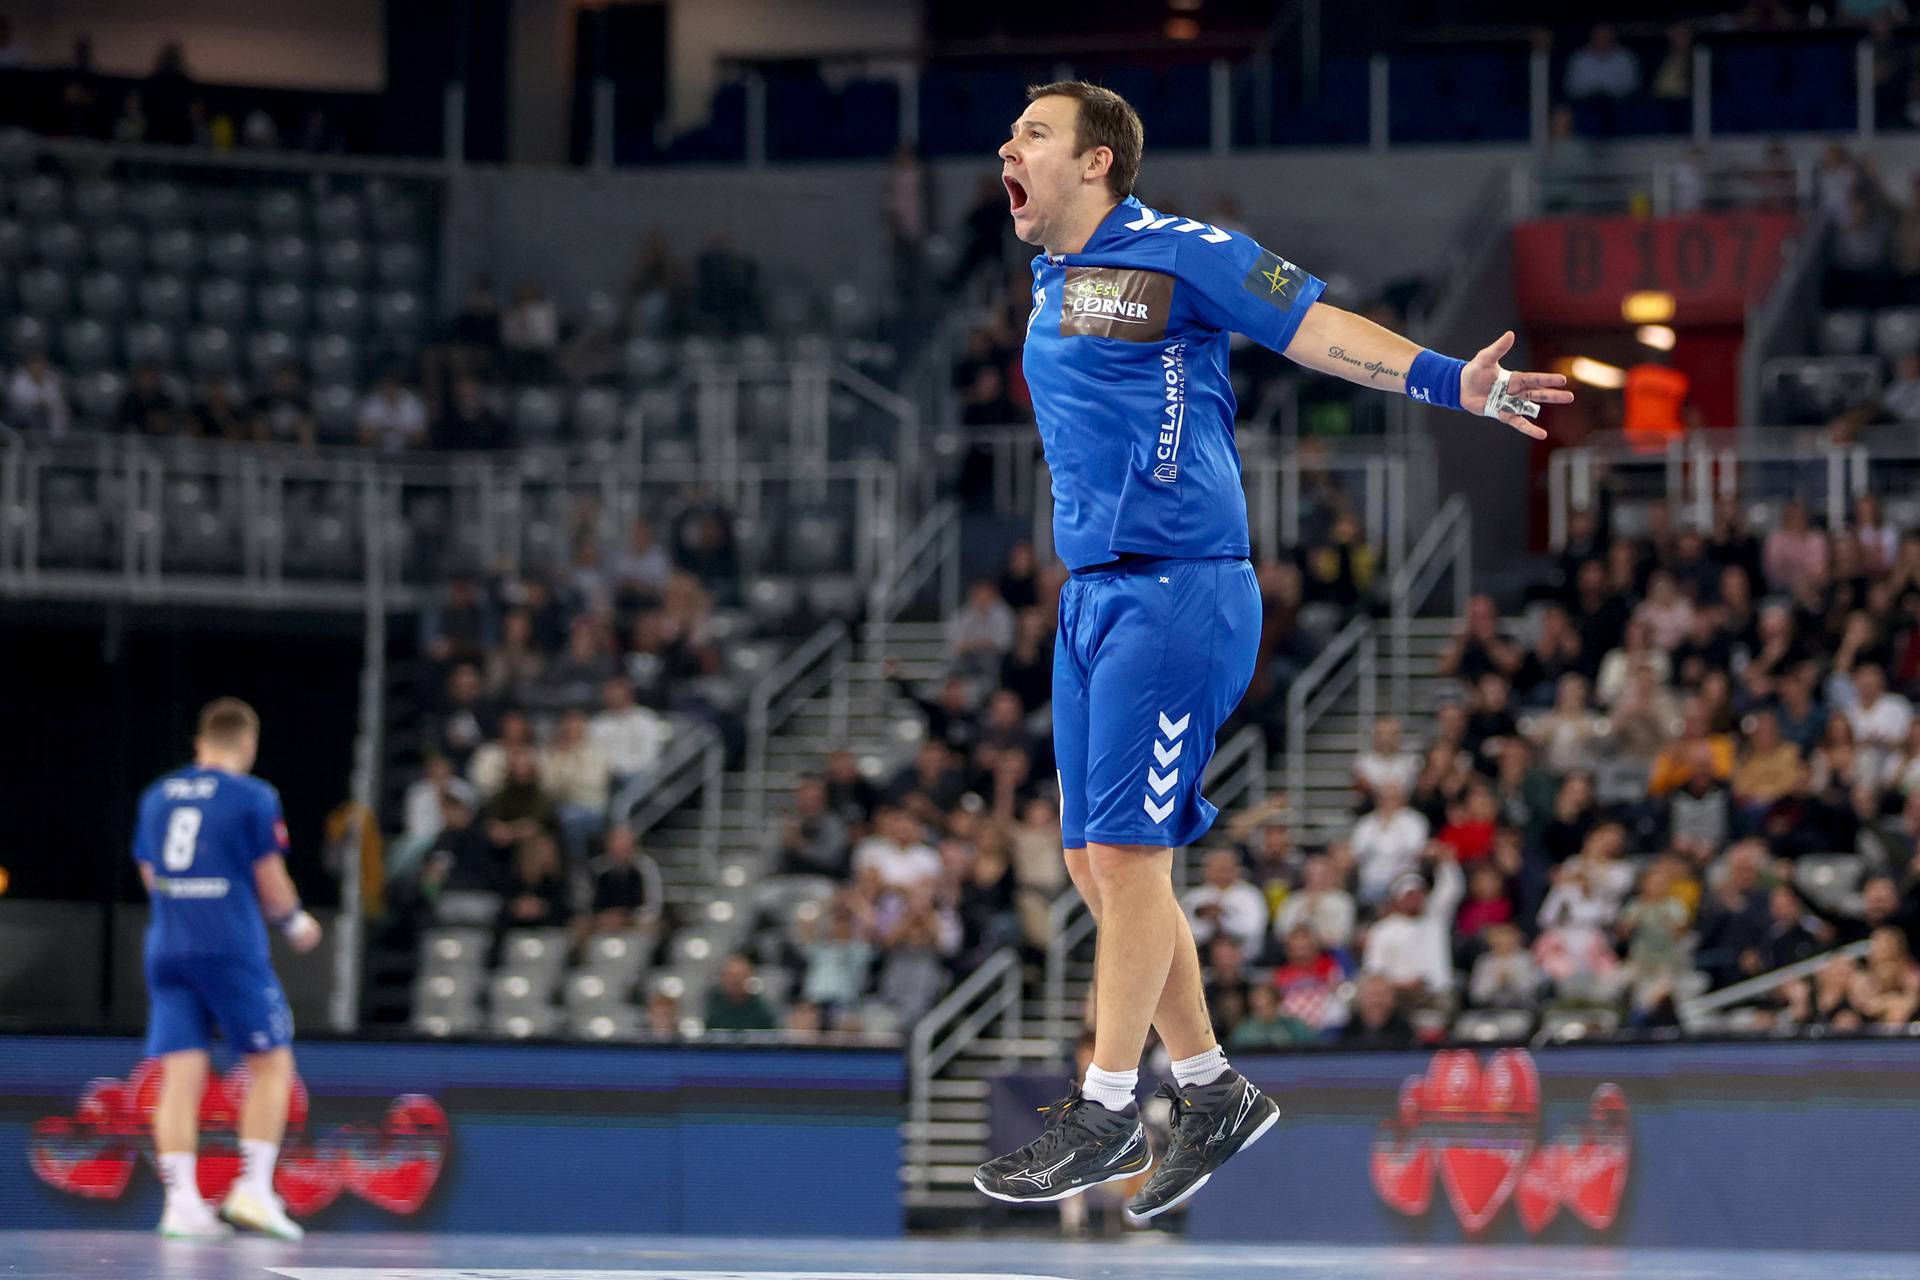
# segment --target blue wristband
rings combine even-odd
[[[1414,400],[1450,409],[1461,409],[1460,394],[1462,375],[1466,362],[1423,349],[1414,359],[1406,377],[1406,393]]]

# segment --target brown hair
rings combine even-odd
[[[198,725],[198,737],[223,746],[231,744],[243,736],[257,734],[259,729],[259,716],[249,704],[235,697],[221,697],[207,704],[200,713]]]
[[[1076,155],[1098,147],[1107,147],[1113,160],[1106,176],[1110,191],[1123,199],[1131,194],[1138,175],[1144,144],[1144,129],[1140,115],[1115,91],[1084,81],[1059,81],[1027,88],[1027,99],[1030,103],[1042,97],[1059,96],[1071,98],[1079,104],[1076,131]]]

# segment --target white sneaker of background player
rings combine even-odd
[[[236,1226],[261,1232],[285,1241],[296,1242],[304,1238],[304,1230],[289,1218],[278,1196],[263,1194],[243,1182],[235,1182],[222,1206],[220,1215]]]
[[[175,1239],[202,1240],[226,1239],[233,1235],[233,1229],[219,1218],[207,1204],[196,1196],[186,1197],[168,1196],[159,1227],[160,1235]]]

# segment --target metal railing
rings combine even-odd
[[[846,624],[837,620],[825,624],[756,683],[750,695],[747,719],[746,773],[748,808],[756,824],[764,821],[767,801],[767,761],[770,738],[811,698],[824,688],[831,688],[831,732],[837,739],[846,733],[849,710],[849,688],[852,642]]]
[[[1349,690],[1356,689],[1362,723],[1373,719],[1377,694],[1377,647],[1371,620],[1363,616],[1351,620],[1290,685],[1287,702],[1285,768],[1289,811],[1298,818],[1305,805],[1307,740],[1315,725]]]
[[[725,748],[720,732],[710,724],[697,724],[675,735],[648,778],[623,790],[613,801],[612,810],[639,836],[644,836],[697,792],[701,798],[700,854],[702,870],[717,880],[724,796]]]
[[[1048,1033],[1058,1035],[1066,1028],[1078,1024],[1079,1017],[1068,994],[1068,970],[1074,954],[1096,931],[1096,921],[1077,889],[1069,888],[1050,904],[1048,922],[1048,943],[1044,962],[1042,1007]]]
[[[276,608],[361,609],[373,564],[381,570],[385,608],[406,609],[420,602],[421,588],[455,572],[518,572],[533,565],[562,568],[584,521],[606,546],[622,545],[633,522],[690,502],[719,501],[748,529],[822,493],[814,506],[847,519],[846,566],[867,582],[895,549],[900,489],[894,464],[868,460],[804,469],[745,463],[722,483],[701,466],[650,464],[611,446],[533,448],[504,453],[374,455],[355,450],[307,450],[253,444],[81,435],[54,439],[10,433],[0,439],[0,594]]]
[[[1393,574],[1389,591],[1392,650],[1389,703],[1394,714],[1411,714],[1411,619],[1423,610],[1443,579],[1451,578],[1454,615],[1464,614],[1471,588],[1472,558],[1471,510],[1463,497],[1457,494],[1449,498],[1404,563]]]
[[[1421,509],[1429,509],[1437,470],[1432,442],[1422,435],[1411,435],[1403,440],[1373,439],[1322,441],[1268,454],[1253,452],[1242,459],[1242,478],[1247,498],[1250,531],[1254,545],[1267,555],[1302,544],[1304,526],[1344,505],[1358,515],[1367,543],[1389,564],[1399,564],[1405,553],[1411,488],[1421,488]]]
[[[1016,949],[1004,948],[994,953],[915,1024],[909,1040],[909,1105],[908,1180],[911,1191],[924,1193],[929,1189],[933,1080],[954,1058],[981,1040],[997,1024],[1002,1041],[1019,1040],[1022,1026],[1022,971]]]
[[[1830,528],[1845,527],[1852,502],[1862,494],[1891,486],[1875,484],[1882,475],[1910,478],[1910,468],[1920,460],[1920,448],[1901,440],[1838,446],[1821,430],[1790,431],[1781,429],[1759,438],[1732,432],[1698,432],[1658,452],[1637,452],[1619,438],[1554,452],[1549,462],[1550,544],[1556,550],[1564,545],[1572,512],[1593,509],[1603,480],[1611,488],[1616,523],[1631,529],[1643,504],[1665,503],[1676,522],[1711,529],[1718,501],[1736,496],[1747,503],[1776,502],[1797,496],[1825,518]]]
[[[961,531],[958,503],[948,498],[935,505],[897,546],[890,546],[873,581],[867,600],[866,645],[869,659],[880,662],[886,655],[889,626],[930,586],[936,587],[940,616],[948,616],[959,606]]]
[[[1812,975],[1835,958],[1857,959],[1868,955],[1870,943],[1864,939],[1681,1002],[1677,1011],[1683,1026],[1692,1031],[1702,1018],[1719,1010],[1739,1005]]]

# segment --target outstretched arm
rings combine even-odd
[[[1514,344],[1514,334],[1509,330],[1462,365],[1425,352],[1418,344],[1361,316],[1318,301],[1306,311],[1283,354],[1302,366],[1368,387],[1414,396],[1427,402],[1494,417],[1534,439],[1545,439],[1546,431],[1516,410],[1487,415],[1488,400],[1502,371],[1498,361]],[[1514,371],[1506,376],[1505,395],[1538,405],[1571,403],[1563,375]],[[1428,385],[1436,374],[1447,382],[1442,386]]]

